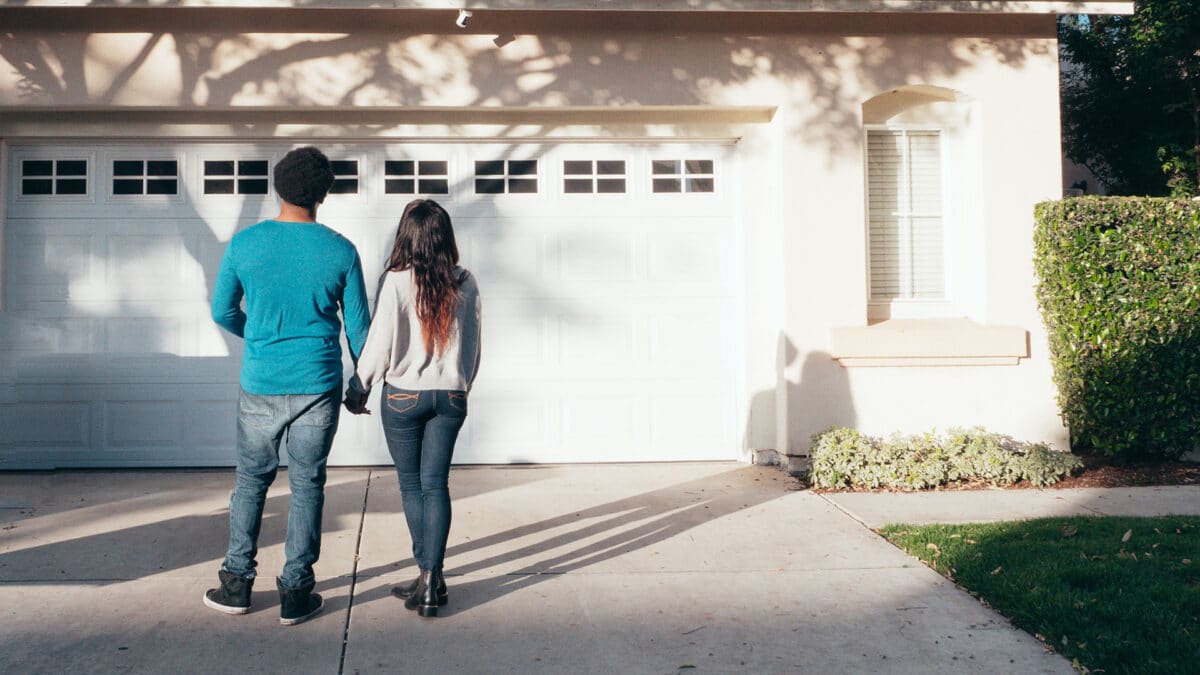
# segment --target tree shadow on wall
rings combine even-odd
[[[753,102],[759,86],[767,83],[765,106],[781,104],[775,97],[793,95],[804,102],[787,121],[787,133],[828,149],[829,158],[861,143],[861,101],[905,83],[939,84],[982,63],[1022,64],[1027,58],[1051,56],[1056,44],[1039,17],[854,15],[854,21],[812,13],[482,12],[466,30],[454,27],[452,11],[343,12],[252,10],[208,12],[179,8],[122,8],[118,14],[94,8],[49,12],[32,8],[9,8],[0,38],[0,55],[19,75],[17,96],[31,103],[70,105],[109,103],[146,95],[135,87],[137,72],[153,51],[171,47],[179,65],[179,105],[217,107],[248,104],[269,95],[276,121],[312,106],[374,107],[431,105],[509,107],[700,105]],[[127,33],[146,33],[100,92],[90,93],[84,75],[88,39],[105,32]],[[384,122],[369,129],[373,136],[393,125]],[[545,135],[556,126],[536,124]],[[241,32],[254,25],[255,35]]]

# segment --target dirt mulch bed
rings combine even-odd
[[[1097,488],[1178,485],[1200,485],[1200,464],[1163,459],[1148,459],[1125,465],[1111,465],[1111,459],[1103,456],[1080,454],[1084,467],[1073,475],[1043,489]],[[982,480],[974,480],[943,485],[931,491],[950,491],[996,489],[992,484]],[[810,488],[814,493],[859,492],[887,492],[898,491],[887,488],[873,489],[858,488],[842,489]],[[1004,489],[1037,489],[1032,484],[1023,482],[1008,486]]]
[[[1053,485],[1050,489],[1097,487],[1118,487],[1172,485],[1189,485],[1200,484],[1200,464],[1168,460],[1141,460],[1126,466],[1120,466],[1107,463],[1111,460],[1102,456],[1088,455],[1079,455],[1085,467],[1075,474]]]

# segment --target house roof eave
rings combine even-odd
[[[168,3],[161,0],[0,0],[0,8],[174,8],[210,8],[233,9],[269,8],[361,10],[425,10],[526,11],[705,12],[844,13],[937,13],[1006,14],[1133,14],[1134,0],[172,0]]]

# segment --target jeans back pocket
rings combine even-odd
[[[464,391],[447,391],[446,394],[448,405],[452,411],[459,413],[464,416],[467,414],[467,393]]]
[[[414,409],[419,403],[420,392],[415,392],[389,388],[385,391],[386,405],[392,412],[399,413],[405,413]]]

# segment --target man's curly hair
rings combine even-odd
[[[330,161],[318,148],[307,146],[291,150],[275,165],[273,174],[275,190],[282,199],[291,204],[311,210],[324,200],[334,181],[334,175]]]

